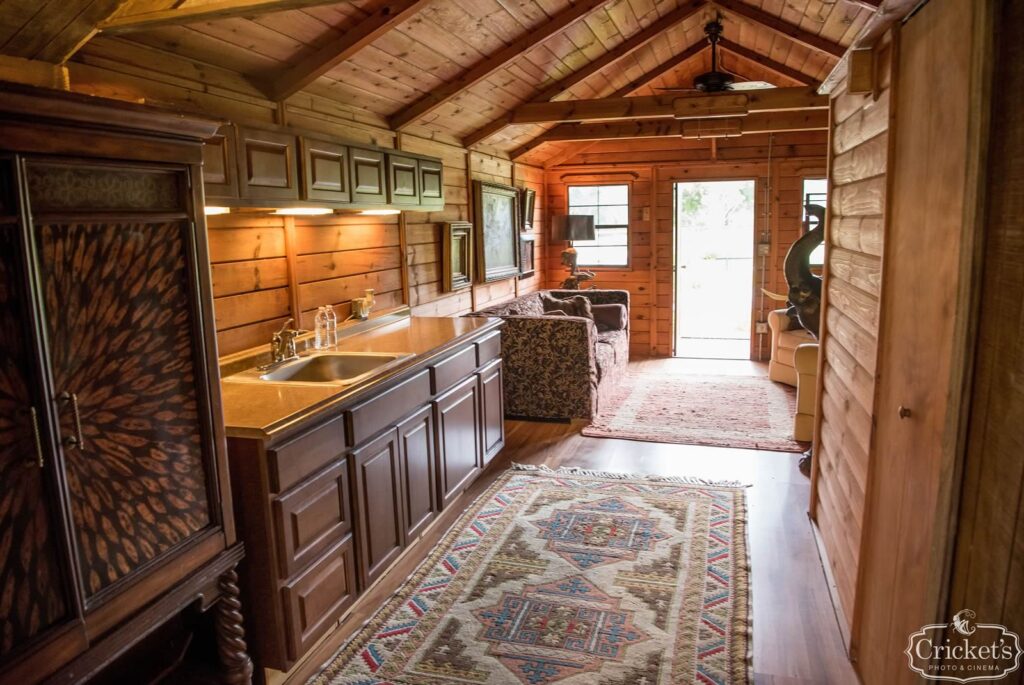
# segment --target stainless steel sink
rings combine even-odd
[[[253,378],[267,382],[310,383],[349,385],[359,382],[385,370],[412,355],[407,353],[331,352],[319,352],[306,357],[284,362],[270,369],[245,372],[236,376]]]

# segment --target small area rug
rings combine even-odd
[[[695,480],[663,479],[517,466],[502,476],[467,510],[390,601],[362,627],[311,682],[320,685],[622,685],[723,684],[750,683],[749,591],[744,490],[735,484],[710,484]]]
[[[586,436],[790,452],[801,452],[807,447],[794,440],[792,430],[796,402],[794,389],[759,376],[707,376],[692,374],[667,374],[631,373],[604,399],[598,415],[582,432]]]

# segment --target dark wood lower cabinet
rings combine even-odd
[[[360,573],[364,586],[368,586],[398,557],[404,546],[400,449],[397,429],[393,429],[362,447],[352,451],[352,456],[355,475],[354,479],[359,526]]]
[[[466,489],[504,444],[499,323],[452,345],[447,352],[394,377],[296,431],[275,439],[230,438],[229,447],[239,527],[249,550],[243,574],[244,598],[252,617],[250,625],[258,666],[286,671],[304,656],[310,647],[332,629],[356,599],[384,574],[446,506]]]
[[[482,470],[482,458],[480,385],[477,376],[473,374],[437,399],[434,404],[437,424],[439,455],[439,472],[440,496],[443,506],[447,506]]]
[[[398,427],[401,453],[403,502],[403,525],[406,544],[418,536],[423,529],[433,521],[438,510],[435,482],[436,464],[435,434],[433,413],[430,407],[425,407],[403,422]]]

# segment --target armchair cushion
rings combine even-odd
[[[545,313],[549,313],[553,311],[563,311],[566,315],[582,317],[590,319],[594,319],[590,300],[582,296],[577,296],[565,298],[555,298],[550,296],[545,293],[541,293],[541,303]]]

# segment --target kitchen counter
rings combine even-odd
[[[416,367],[423,366],[432,358],[468,338],[480,336],[503,325],[501,319],[473,317],[409,317],[340,339],[337,350],[347,352],[387,352],[412,353],[412,357],[363,382],[348,386],[244,380],[227,376],[222,379],[222,398],[226,432],[229,437],[255,438],[274,441],[286,436],[304,424],[340,406],[370,396],[390,380]]]

